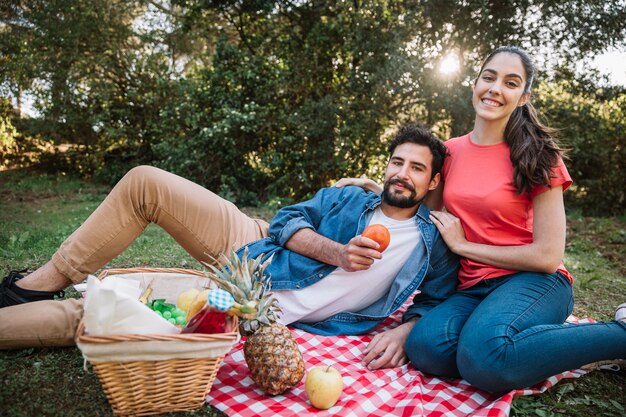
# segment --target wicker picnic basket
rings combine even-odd
[[[86,335],[83,323],[79,325],[76,341],[83,354],[93,367],[102,385],[114,414],[121,416],[142,416],[170,412],[199,410],[203,405],[225,355],[239,338],[237,317],[233,317],[232,332],[217,334],[180,334],[146,335],[133,334],[98,336]],[[184,269],[162,268],[130,268],[104,270],[98,278],[102,279],[114,274],[123,274],[131,277],[139,275],[143,278],[150,276],[155,280],[153,284],[155,293],[160,297],[164,296],[163,291],[159,292],[159,281],[167,282],[168,291],[172,292],[172,282],[179,281],[173,278],[182,276],[188,278],[209,281],[202,272]],[[172,352],[167,359],[151,360],[135,360],[124,353],[127,347],[129,351],[149,353],[151,348],[157,346],[160,355],[170,347]],[[105,361],[93,360],[88,353],[110,348],[117,352],[113,357]],[[183,357],[187,351],[205,352],[205,345],[210,353],[205,357]],[[187,288],[180,288],[175,294],[183,291]]]

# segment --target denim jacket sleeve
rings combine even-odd
[[[459,257],[450,251],[437,231],[437,237],[433,246],[430,262],[429,270],[420,289],[422,291],[414,296],[413,302],[403,315],[402,321],[405,322],[417,316],[421,316],[449,297],[454,293],[458,283]]]
[[[343,188],[330,187],[319,190],[314,197],[310,199],[297,204],[285,207],[279,210],[270,223],[269,231],[269,235],[272,240],[280,246],[284,246],[287,241],[298,231],[304,228],[309,228],[317,231],[323,216],[331,210],[333,206],[337,204],[343,192]]]

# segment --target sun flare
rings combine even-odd
[[[458,57],[455,53],[449,53],[440,61],[439,66],[439,72],[444,75],[450,75],[459,71],[460,67],[460,63]]]

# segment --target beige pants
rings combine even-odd
[[[199,261],[212,263],[224,253],[267,235],[269,226],[265,221],[248,217],[234,205],[206,189],[181,177],[153,167],[141,166],[132,169],[124,176],[102,203],[82,225],[66,240],[52,257],[52,261],[57,269],[74,283],[82,282],[88,274],[96,272],[128,247],[143,231],[149,223],[156,223],[169,234],[193,257]],[[0,308],[0,349],[18,348],[34,346],[57,346],[72,345],[76,328],[82,314],[82,303],[79,299],[58,301],[43,301],[10,307]]]

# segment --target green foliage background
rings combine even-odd
[[[427,123],[443,139],[468,132],[473,122],[469,88],[482,58],[493,48],[505,44],[519,44],[539,58],[541,73],[532,98],[548,123],[561,129],[564,145],[570,149],[569,169],[576,183],[569,201],[590,214],[622,213],[626,196],[624,171],[626,93],[623,87],[612,86],[592,72],[577,73],[570,70],[610,47],[624,45],[626,30],[626,4],[621,0],[590,2],[583,0],[422,1],[136,0],[7,0],[0,7],[0,95],[13,100],[0,105],[0,169],[38,162],[47,172],[71,172],[113,184],[132,166],[151,163],[189,178],[238,203],[252,206],[261,202],[278,205],[302,198],[344,176],[380,177],[385,161],[385,142],[395,127],[409,120]],[[444,77],[437,68],[441,59],[452,50],[460,57],[460,71]],[[20,116],[19,109],[29,96],[38,114],[29,118]]]

